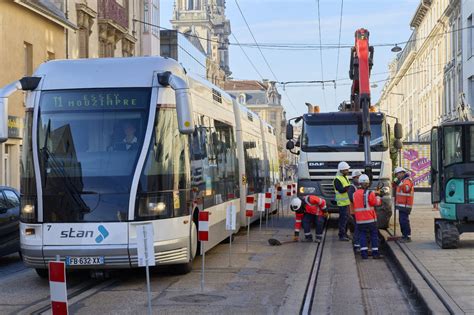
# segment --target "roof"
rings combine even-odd
[[[261,91],[266,91],[268,87],[268,85],[264,82],[263,82],[256,80],[232,80],[228,81],[224,81],[224,90],[229,91],[252,91],[256,90]]]
[[[65,15],[64,12],[59,9],[52,1],[48,0],[13,0],[17,3],[28,8],[33,11],[58,24],[64,27],[73,29],[77,31],[77,26],[70,22]]]

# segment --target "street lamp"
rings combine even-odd
[[[396,45],[390,50],[393,52],[397,53],[401,51],[402,51],[402,49],[399,45],[398,47],[398,44],[394,44]]]

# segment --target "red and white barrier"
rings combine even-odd
[[[282,198],[282,188],[283,187],[279,186],[277,188],[277,200],[281,200]]]
[[[66,284],[66,280],[65,263],[60,261],[52,261],[48,263],[49,271],[49,279],[50,289],[51,303],[52,315],[68,315],[67,291]]]
[[[287,189],[286,194],[288,196],[292,196],[292,185],[287,185]]]
[[[200,211],[198,216],[199,224],[198,222],[199,227],[198,240],[201,241],[208,241],[209,239],[209,212],[207,211]]]
[[[265,209],[270,209],[271,207],[272,198],[272,194],[271,192],[267,192],[266,194],[265,192]]]
[[[253,217],[254,211],[254,204],[255,200],[254,196],[247,196],[246,201],[246,217]]]

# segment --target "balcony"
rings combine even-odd
[[[98,0],[98,15],[99,19],[106,20],[110,21],[120,26],[125,29],[128,29],[129,24],[128,21],[128,10],[119,4],[114,0]]]

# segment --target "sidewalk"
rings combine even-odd
[[[436,245],[434,237],[434,218],[439,217],[439,211],[433,211],[430,200],[430,193],[420,193],[415,193],[415,206],[410,217],[412,232],[412,243],[401,244],[401,249],[405,251],[418,270],[422,272],[422,277],[429,282],[430,287],[434,287],[438,295],[442,295],[454,312],[474,313],[474,233],[466,233],[461,235],[458,249],[441,249]],[[400,236],[400,229],[397,222],[396,233]],[[396,256],[402,255],[399,248],[398,251],[394,250]],[[396,244],[392,242],[388,242],[391,247],[395,249]],[[393,235],[393,218],[390,227],[390,231]]]

